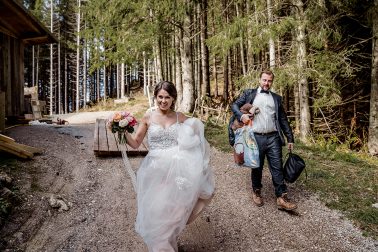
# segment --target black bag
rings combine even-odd
[[[306,166],[304,161],[301,157],[296,154],[295,154],[290,151],[290,152],[286,154],[286,160],[284,164],[284,178],[286,182],[290,183],[294,183],[298,178]],[[306,177],[307,180],[307,173],[305,169]]]

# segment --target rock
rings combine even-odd
[[[0,175],[0,185],[4,185],[7,186],[11,184],[13,180],[12,179],[10,176],[3,172],[1,172]]]
[[[116,99],[114,100],[114,104],[123,104],[128,102],[130,100],[128,99],[130,98],[126,97],[121,99]]]
[[[52,208],[57,208],[59,212],[66,211],[68,211],[72,204],[68,202],[60,196],[51,195],[49,199],[49,203]]]
[[[23,240],[24,234],[21,232],[15,232],[17,233],[13,234],[13,236],[15,240],[16,243],[19,244],[23,242],[24,242],[24,238]]]
[[[5,187],[1,188],[0,189],[0,196],[4,199],[8,199],[8,200],[12,198],[14,195],[14,193],[9,189]]]

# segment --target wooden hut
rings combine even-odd
[[[57,41],[44,25],[43,25],[28,11],[24,7],[19,1],[11,0],[0,0],[0,132],[4,132],[5,128],[5,120],[7,117],[20,116],[24,114],[24,46],[41,44],[56,43]]]

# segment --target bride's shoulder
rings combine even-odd
[[[151,111],[147,111],[143,116],[141,120],[142,123],[148,124],[150,121],[152,113]]]
[[[188,118],[186,115],[181,112],[175,112],[177,113],[178,121],[181,123],[185,122]]]

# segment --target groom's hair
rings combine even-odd
[[[267,69],[263,69],[265,70],[262,70],[260,74],[260,78],[261,78],[263,74],[268,74],[266,75],[272,76],[273,80],[274,78],[274,74],[271,70]]]

